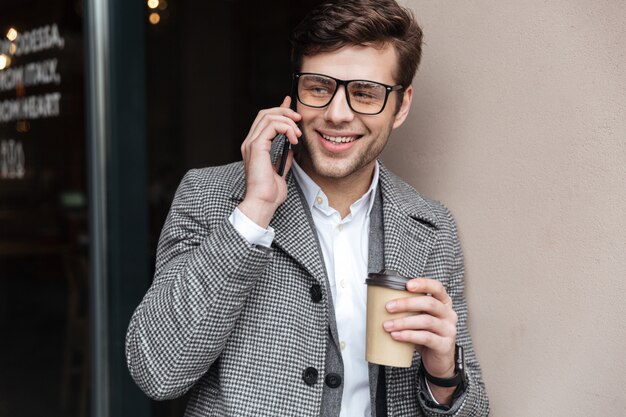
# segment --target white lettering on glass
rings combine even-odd
[[[0,123],[5,123],[18,120],[30,120],[42,118],[58,117],[60,114],[60,101],[62,96],[60,92],[56,92],[48,94],[0,101]]]
[[[50,84],[61,84],[61,77],[57,70],[59,61],[55,58],[43,61],[30,63],[27,65],[8,69],[0,72],[0,92],[10,91],[22,86],[27,87]]]
[[[25,156],[22,143],[11,139],[0,141],[0,178],[5,179],[20,179],[24,177],[25,173]]]
[[[63,49],[66,41],[61,37],[57,23],[39,27],[23,33],[19,33],[13,42],[7,39],[0,41],[0,49],[1,53],[16,55],[16,56],[25,55],[55,48]],[[13,53],[11,50],[11,44],[15,45]]]

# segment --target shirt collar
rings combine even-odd
[[[322,190],[294,160],[292,166],[291,170],[304,195],[306,201],[310,209],[314,207],[316,199],[320,194],[326,197]],[[380,170],[378,161],[376,161],[372,181],[367,191],[356,202],[352,204],[351,208],[362,203],[368,207],[367,214],[369,216],[373,206],[375,198],[374,199],[379,180],[379,172]]]

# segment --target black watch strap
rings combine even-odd
[[[455,349],[455,376],[448,378],[440,378],[430,375],[422,363],[421,370],[426,380],[435,385],[441,387],[452,387],[464,384],[466,379],[465,368],[464,352],[462,347],[456,344]]]

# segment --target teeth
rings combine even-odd
[[[325,135],[321,135],[327,140],[336,143],[346,143],[354,141],[356,138],[355,136],[343,137],[336,137]]]

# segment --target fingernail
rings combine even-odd
[[[393,311],[396,307],[397,303],[394,301],[392,301],[386,304],[387,311]]]
[[[392,338],[396,339],[396,338],[400,337],[400,332],[391,332],[391,334]]]
[[[393,325],[393,321],[387,321],[383,323],[383,326],[385,330],[389,330],[393,329],[394,323]]]
[[[417,288],[417,282],[416,282],[412,280],[407,283],[407,289],[412,290]]]

